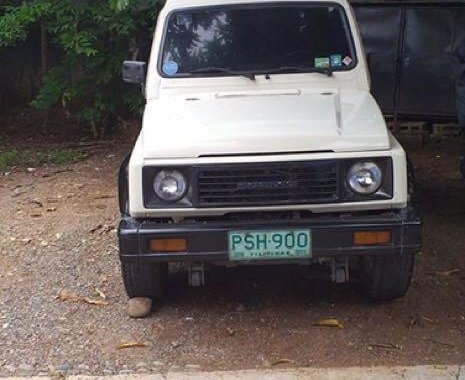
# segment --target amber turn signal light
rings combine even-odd
[[[353,234],[353,241],[354,245],[385,245],[391,242],[391,231],[360,231]]]
[[[188,244],[186,238],[159,238],[150,240],[150,248],[152,252],[186,252]]]

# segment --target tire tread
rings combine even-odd
[[[386,301],[402,297],[406,294],[411,283],[414,266],[414,259],[415,255],[410,253],[405,253],[394,255],[378,255],[362,259],[363,269],[363,276],[362,280],[364,291],[368,297],[375,300]]]
[[[163,295],[165,280],[167,273],[167,264],[144,264],[137,261],[132,262],[125,262],[121,263],[122,276],[127,295],[131,298],[138,297],[149,297],[153,299],[160,299]]]

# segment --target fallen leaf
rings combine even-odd
[[[235,330],[229,327],[226,328],[227,333],[231,336],[234,336],[235,334]]]
[[[62,301],[67,302],[65,301],[74,302],[82,302],[83,300],[83,298],[73,293],[61,292],[56,298]]]
[[[107,298],[106,296],[99,288],[95,287],[94,286],[94,291],[99,298],[100,296],[100,298],[105,300]]]
[[[171,345],[173,349],[175,349],[184,345],[184,343],[175,341],[171,342]]]
[[[118,349],[139,348],[143,348],[148,346],[147,345],[146,343],[138,342],[124,342],[126,343],[122,343],[117,346]]]
[[[107,233],[113,231],[111,230],[115,230],[115,226],[113,225],[104,225],[103,227],[103,231],[101,231]]]
[[[413,328],[414,326],[419,325],[419,322],[418,317],[411,317],[411,318],[408,325],[409,328]]]
[[[43,207],[43,203],[38,199],[33,199],[29,201],[29,203],[37,205],[40,209],[41,208]]]
[[[87,304],[98,306],[106,306],[110,304],[107,301],[89,298],[90,297],[83,297],[78,295],[74,293],[70,293],[65,292],[61,293],[56,297],[61,301],[76,302],[88,303]]]
[[[12,197],[18,197],[27,193],[27,191],[25,190],[15,189],[13,192]]]
[[[342,323],[336,319],[332,318],[328,318],[326,319],[322,319],[318,321],[313,323],[314,326],[327,327],[333,327],[341,329],[344,329],[344,327],[343,323]]]
[[[100,224],[90,230],[90,233],[94,233],[102,228],[103,226],[104,225]]]
[[[283,358],[284,359],[279,359],[271,363],[272,366],[280,365],[281,364],[289,364],[293,363],[293,361],[289,359]]]
[[[97,196],[93,198],[96,200],[111,199],[115,197],[112,195],[100,195],[102,196]]]
[[[425,321],[431,324],[434,324],[435,325],[439,323],[439,321],[435,320],[432,319],[428,317],[422,316],[421,318]]]
[[[108,306],[109,304],[108,302],[103,300],[93,299],[86,297],[82,299],[84,300],[83,301],[88,304],[99,306]]]
[[[401,350],[402,348],[402,346],[392,343],[374,343],[368,345],[368,348],[379,348],[390,349]]]
[[[443,270],[435,271],[434,274],[435,276],[442,277],[446,277],[456,273],[458,273],[462,270],[456,268],[454,269],[447,270]]]

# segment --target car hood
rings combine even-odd
[[[205,93],[198,95],[176,95],[149,101],[145,109],[142,137],[144,158],[191,158],[211,156],[333,151],[344,152],[383,150],[389,149],[389,138],[384,119],[378,106],[368,91],[335,91],[312,93],[295,90],[265,91],[227,92]]]

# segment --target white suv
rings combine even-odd
[[[191,285],[203,285],[208,265],[287,264],[326,264],[334,282],[348,282],[350,269],[357,267],[362,287],[371,298],[387,300],[403,296],[409,287],[415,256],[421,245],[421,223],[411,204],[413,177],[404,150],[388,130],[382,114],[372,95],[364,52],[352,9],[345,0],[318,1],[312,0],[168,0],[159,17],[147,71],[145,62],[127,61],[123,66],[124,81],[143,85],[146,99],[143,127],[131,154],[121,167],[119,182],[122,219],[119,229],[120,255],[125,286],[129,297],[144,296],[157,298],[161,296],[169,262],[186,262]]]

